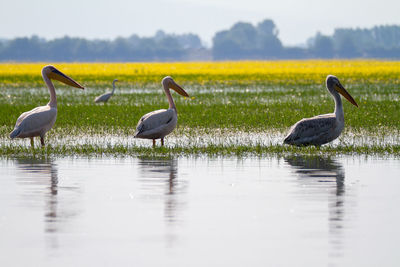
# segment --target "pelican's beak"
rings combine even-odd
[[[174,90],[179,94],[186,97],[190,97],[189,96],[184,89],[179,86],[179,85],[174,82],[173,81],[170,85],[170,88]]]
[[[77,88],[83,89],[85,88],[71,78],[54,68],[54,69],[50,70],[52,71],[48,74],[48,78],[57,80],[63,83]]]
[[[340,83],[336,83],[334,87],[336,91],[337,91],[342,95],[351,103],[357,107],[358,107],[358,105],[354,99],[352,97],[345,89]]]

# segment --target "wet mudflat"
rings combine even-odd
[[[1,266],[222,266],[399,266],[400,258],[397,252],[400,239],[400,211],[397,206],[400,199],[400,161],[397,157],[349,156],[304,156],[229,158],[204,156],[155,159],[132,157],[114,158],[56,157],[16,158],[6,157],[0,158],[0,260]]]

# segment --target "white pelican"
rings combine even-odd
[[[162,84],[169,103],[169,109],[165,110],[165,109],[158,110],[145,114],[139,121],[137,125],[136,130],[134,137],[136,138],[149,139],[153,139],[153,148],[155,145],[155,139],[161,139],[161,145],[164,146],[164,137],[170,133],[174,130],[177,124],[177,110],[169,89],[171,88],[181,95],[186,97],[190,96],[169,76],[162,79]]]
[[[302,119],[292,126],[289,133],[284,140],[284,143],[292,145],[302,146],[313,145],[318,146],[332,141],[340,135],[344,127],[344,115],[342,103],[339,93],[343,95],[349,102],[358,107],[357,103],[341,84],[338,79],[338,78],[332,75],[328,75],[326,81],[326,86],[328,90],[333,97],[335,102],[335,109],[334,113],[315,116],[316,117]]]
[[[45,145],[44,138],[46,132],[52,128],[56,120],[57,112],[57,102],[55,89],[53,84],[50,79],[57,80],[74,87],[84,89],[81,85],[49,64],[42,69],[42,76],[50,92],[50,102],[45,106],[37,107],[29,111],[22,113],[16,122],[14,130],[10,134],[10,138],[23,138],[30,137],[32,148],[34,144],[33,137],[40,136],[41,144],[43,146]]]
[[[99,96],[95,98],[94,102],[98,103],[101,102],[107,103],[107,102],[111,97],[114,93],[115,89],[115,82],[119,81],[116,79],[114,79],[112,83],[113,87],[113,89],[111,93],[109,92]]]

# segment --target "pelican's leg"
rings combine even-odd
[[[43,138],[41,135],[40,139],[42,147],[45,146],[44,136]]]
[[[34,146],[34,141],[33,137],[30,137],[30,141],[32,149]]]
[[[153,149],[155,147],[156,143],[155,139],[153,139]]]
[[[161,138],[161,146],[164,146],[164,138]]]

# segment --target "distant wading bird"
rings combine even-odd
[[[45,106],[37,107],[29,111],[22,113],[17,120],[14,130],[10,134],[10,139],[19,138],[24,138],[29,137],[31,140],[31,145],[33,148],[34,142],[33,137],[40,136],[41,144],[43,146],[45,145],[44,138],[46,132],[50,130],[56,121],[57,113],[57,102],[55,89],[51,79],[57,80],[63,82],[63,83],[77,88],[84,89],[81,85],[49,64],[42,69],[42,76],[50,92],[50,102]]]
[[[357,103],[341,84],[338,79],[338,78],[332,75],[328,75],[326,81],[326,86],[328,90],[333,97],[335,102],[335,109],[334,113],[315,116],[316,117],[302,119],[292,126],[289,133],[284,140],[285,145],[286,144],[301,146],[313,145],[318,146],[332,141],[340,135],[344,127],[344,115],[342,103],[339,93],[343,95],[349,102],[358,107]]]
[[[102,102],[107,103],[107,102],[111,97],[114,93],[115,89],[115,82],[119,81],[116,79],[114,79],[112,83],[113,87],[113,89],[111,93],[106,93],[95,98],[94,102],[98,103]]]
[[[190,96],[169,76],[162,79],[162,84],[169,103],[169,109],[158,110],[145,114],[139,121],[137,125],[135,134],[135,138],[149,139],[153,139],[153,148],[155,145],[155,139],[161,139],[161,145],[164,146],[164,137],[170,133],[174,130],[177,124],[177,110],[169,89],[171,88],[181,95],[186,97]]]

